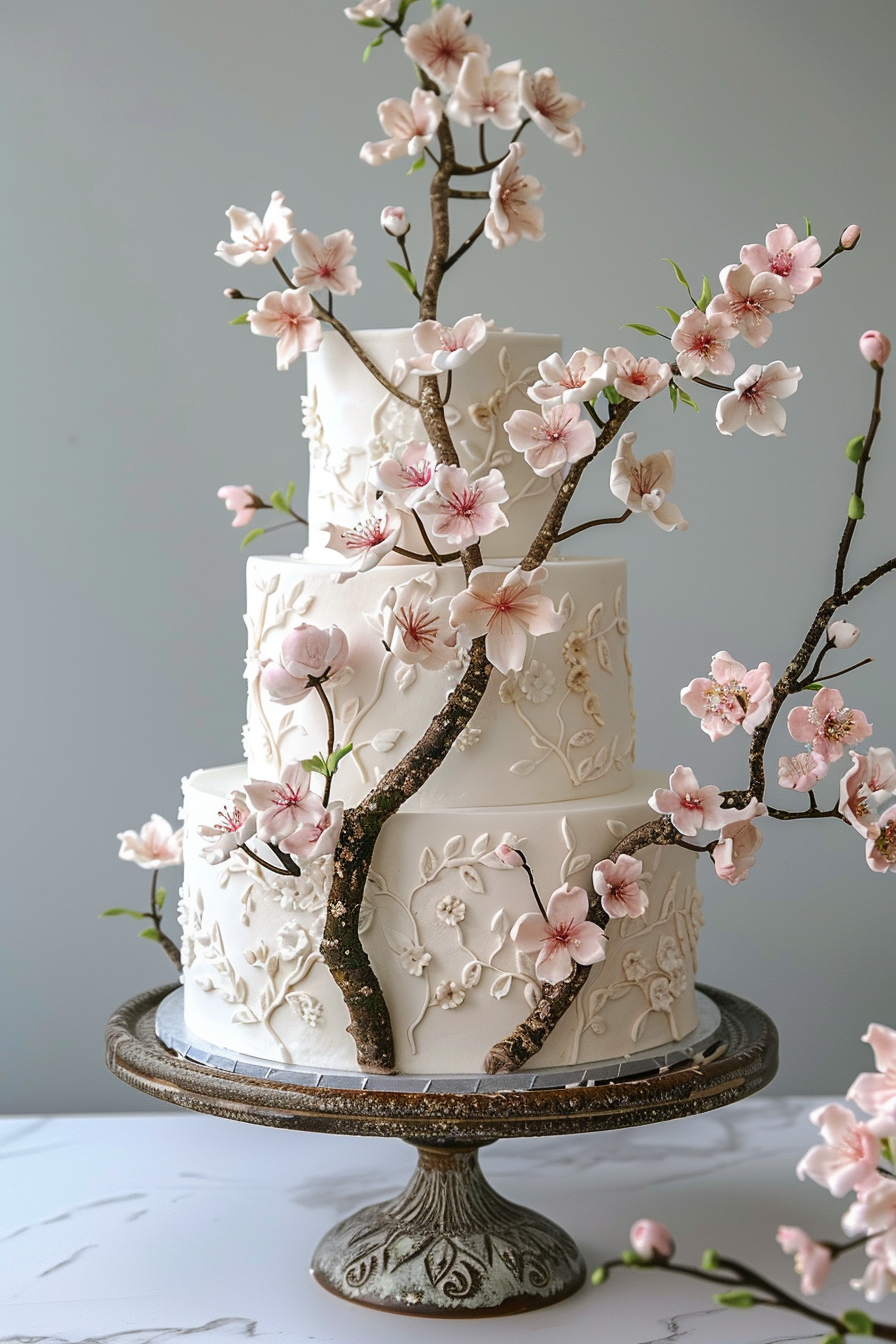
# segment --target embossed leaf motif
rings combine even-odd
[[[493,917],[490,925],[491,931],[497,934],[502,940],[506,938],[510,927],[510,922],[504,909],[502,906]]]
[[[462,988],[469,989],[475,986],[480,981],[482,970],[482,965],[476,961],[470,961],[463,969],[461,977]]]
[[[527,981],[525,988],[524,993],[527,1004],[533,1011],[537,1006],[541,996],[538,985],[533,981]]]
[[[507,348],[506,346],[502,346],[498,356],[498,367],[505,379],[511,378],[511,364]]]
[[[598,603],[590,609],[587,619],[587,626],[589,635],[593,635],[595,628],[597,622],[602,613],[603,607],[603,603]]]
[[[619,819],[614,818],[607,821],[607,828],[611,835],[618,839],[626,835],[629,828],[626,823]]]
[[[258,1022],[258,1020],[255,1014],[250,1008],[244,1006],[237,1009],[231,1020],[233,1023],[246,1024]]]
[[[424,1259],[424,1265],[431,1284],[435,1287],[447,1276],[453,1265],[457,1255],[457,1250],[453,1243],[443,1237],[433,1245],[427,1253]]]
[[[455,835],[446,842],[443,851],[443,855],[446,860],[454,858],[463,851],[464,843],[464,837],[461,835]]]
[[[575,612],[575,604],[570,594],[566,592],[561,599],[558,605],[558,610],[562,617],[564,624],[568,623],[572,618]]]
[[[608,673],[612,673],[612,662],[608,644],[603,634],[598,634],[596,640],[596,646],[598,662],[603,671]]]
[[[465,885],[471,890],[481,895],[484,891],[484,887],[481,879],[477,871],[469,865],[461,865],[458,871]]]
[[[569,747],[584,747],[590,745],[595,739],[596,735],[593,730],[588,729],[584,729],[573,733],[569,739]]]
[[[614,597],[614,615],[619,616],[621,612],[624,593],[623,586],[619,585],[616,590]]]
[[[357,714],[360,706],[360,702],[358,698],[353,698],[344,705],[339,716],[341,721],[345,723],[351,722]]]
[[[568,877],[573,875],[588,867],[591,863],[591,853],[581,853],[576,855],[571,860],[567,872]]]
[[[372,925],[374,916],[374,912],[372,904],[366,901],[362,901],[358,921],[358,933],[362,936],[368,932]]]
[[[489,849],[489,833],[487,832],[477,837],[472,846],[471,853],[473,857],[478,857],[484,853]]]
[[[421,880],[425,883],[431,880],[438,866],[438,861],[436,856],[430,847],[426,846],[421,853],[420,862],[420,872]]]
[[[490,989],[490,995],[496,999],[500,999],[506,996],[510,989],[512,984],[512,975],[509,973],[505,973],[496,978]]]
[[[395,671],[394,679],[400,690],[405,691],[409,690],[415,683],[418,675],[416,666],[413,664],[399,664]]]
[[[398,728],[389,729],[383,730],[375,735],[370,744],[375,751],[382,753],[387,753],[393,749],[405,730]]]
[[[535,762],[529,759],[524,759],[518,761],[511,765],[510,772],[518,776],[526,776],[532,773],[535,768]]]

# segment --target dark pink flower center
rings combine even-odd
[[[402,607],[395,610],[396,623],[403,632],[407,643],[416,643],[426,649],[431,649],[438,636],[438,619],[430,613],[410,607]]]
[[[791,252],[785,250],[781,250],[772,257],[769,268],[772,273],[784,277],[788,276],[791,272],[795,263]]]
[[[463,489],[460,493],[454,494],[448,501],[451,511],[458,516],[470,519],[477,511],[480,503],[481,493],[478,489]]]
[[[702,811],[703,806],[700,793],[694,794],[688,792],[680,796],[681,806],[688,810],[697,811]]]
[[[214,829],[224,834],[239,832],[244,822],[244,813],[235,805],[232,809],[225,808],[218,812],[219,821]]]
[[[407,483],[407,488],[419,488],[429,484],[433,474],[432,468],[428,463],[424,462],[419,464],[403,467],[402,473]]]
[[[386,541],[390,535],[385,520],[370,518],[353,530],[342,533],[342,537],[347,547],[354,550],[369,550]]]

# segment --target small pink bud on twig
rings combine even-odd
[[[839,649],[849,649],[856,643],[861,633],[860,629],[851,623],[839,619],[828,626],[827,634],[834,646]]]
[[[873,329],[865,332],[859,339],[859,346],[861,354],[874,368],[881,368],[888,358],[891,352],[891,341],[879,331]]]
[[[855,247],[861,236],[862,231],[860,225],[852,224],[845,228],[840,238],[840,247],[845,250],[850,250]]]
[[[667,1260],[673,1256],[675,1247],[669,1230],[665,1225],[649,1219],[641,1219],[632,1226],[630,1233],[631,1246],[643,1261]]]
[[[381,227],[390,235],[396,237],[403,237],[410,230],[410,223],[404,207],[390,206],[383,209],[380,219]]]
[[[238,300],[244,298],[244,296],[238,288],[229,287],[224,289],[223,294],[225,298]]]
[[[505,865],[512,868],[519,868],[523,866],[523,858],[518,851],[505,843],[501,843],[494,851],[497,858]]]

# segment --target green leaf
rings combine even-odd
[[[845,1344],[844,1337],[839,1334],[827,1334],[820,1342],[820,1344]]]
[[[808,690],[817,691],[823,689],[823,684],[821,683],[813,682],[804,688]]]
[[[701,1268],[705,1271],[713,1271],[719,1269],[719,1259],[717,1251],[713,1249],[707,1249],[703,1254],[701,1262]]]
[[[161,910],[165,903],[167,893],[165,888],[159,888],[156,892],[156,905],[159,910]]]
[[[419,157],[411,166],[408,170],[406,175],[411,175],[424,167],[426,159],[425,153],[422,153]]]
[[[374,49],[382,45],[383,41],[383,34],[381,34],[368,44],[363,53],[362,58],[362,62],[366,62]]]
[[[690,292],[689,285],[680,267],[670,258],[664,258],[672,267],[680,284]]]
[[[860,1310],[851,1309],[844,1312],[839,1319],[849,1333],[860,1336],[874,1336],[874,1324],[872,1320],[865,1312]]]
[[[683,388],[678,387],[677,391],[681,402],[691,407],[695,412],[699,412],[699,407],[697,404]]]
[[[625,1265],[635,1267],[642,1267],[646,1263],[637,1252],[632,1249],[626,1249],[622,1251],[620,1258]]]
[[[810,221],[808,217],[804,217],[804,221],[806,226],[806,237],[808,238],[812,233],[812,227]]]
[[[712,297],[711,287],[707,277],[704,276],[701,293],[696,306],[704,313]]]
[[[664,335],[655,328],[648,325],[634,323],[623,324],[623,329],[629,328],[634,329],[647,336],[659,336]]]
[[[611,405],[620,403],[623,399],[621,395],[611,386],[607,386],[603,391],[603,394],[607,401]]]
[[[153,941],[159,942],[160,938],[159,933],[154,926],[143,930],[138,936]]]
[[[114,907],[102,911],[99,917],[109,917],[125,915],[141,920],[148,917],[145,913],[126,908],[118,907]]]
[[[411,4],[414,3],[414,0],[401,0],[399,7],[397,18],[397,23],[401,25],[408,10]]]
[[[416,292],[416,281],[411,271],[395,261],[389,260],[387,263],[394,272],[398,274],[412,293]]]
[[[325,777],[329,777],[330,772],[325,761],[321,755],[317,754],[311,758],[305,759],[301,763],[305,769],[312,772],[321,774]]]
[[[326,764],[330,775],[334,774],[341,760],[353,751],[353,744],[350,743],[343,747],[338,747],[334,751],[328,758]]]
[[[354,20],[360,26],[375,28],[379,28],[383,26],[382,22],[380,19],[371,16]]]
[[[680,314],[668,307],[659,305],[657,309],[666,312],[675,325],[678,325],[681,319]]]
[[[270,500],[272,506],[276,509],[287,514],[291,514],[290,507],[282,491],[276,490],[271,493]]]
[[[590,1281],[593,1286],[598,1286],[606,1280],[607,1276],[607,1272],[604,1266],[599,1266],[592,1272]]]
[[[287,504],[290,504],[295,492],[296,487],[294,481],[289,481],[285,496]]]
[[[679,392],[678,386],[670,382],[669,387],[669,393],[673,408],[673,413],[677,411]]]
[[[885,1159],[892,1165],[894,1164],[894,1149],[892,1140],[889,1137],[881,1139],[881,1152]]]
[[[264,534],[266,529],[262,528],[256,528],[247,533],[241,542],[240,549],[244,549],[253,541]]]
[[[848,507],[848,517],[852,520],[861,520],[864,516],[865,511],[863,499],[855,493],[851,495]]]
[[[733,1308],[746,1309],[752,1307],[755,1303],[754,1295],[746,1291],[737,1289],[724,1292],[713,1295],[713,1300],[721,1305]]]
[[[851,439],[846,446],[845,453],[848,460],[854,463],[858,463],[860,461],[864,447],[864,436],[860,435]]]
[[[248,313],[245,313],[229,321],[229,325],[239,325],[248,324],[249,320]]]

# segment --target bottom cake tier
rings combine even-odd
[[[516,948],[509,934],[519,916],[537,908],[524,870],[504,866],[493,852],[505,839],[525,852],[544,902],[564,882],[591,890],[592,866],[611,852],[621,835],[654,815],[645,801],[665,779],[638,770],[630,789],[602,798],[527,806],[400,812],[386,823],[377,843],[361,916],[362,941],[382,986],[394,1030],[397,1069],[404,1074],[478,1073],[489,1048],[527,1017],[541,995],[532,960]],[[207,863],[198,826],[213,826],[228,795],[247,780],[244,765],[195,772],[185,782],[184,880],[178,913],[182,927],[186,1026],[204,1041],[265,1060],[343,1071],[358,1069],[345,1004],[319,952],[332,860],[324,857],[305,863],[300,879],[271,874],[239,850],[218,866]],[[695,855],[676,847],[641,851],[649,906],[643,917],[610,921],[605,959],[594,966],[583,990],[531,1063],[534,1068],[596,1062],[659,1047],[693,1032],[698,1019],[694,990],[702,899],[695,883]]]

